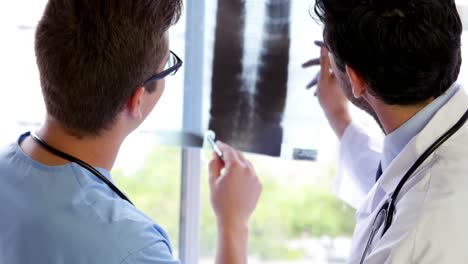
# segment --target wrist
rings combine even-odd
[[[335,109],[334,111],[327,112],[326,115],[329,122],[335,133],[340,140],[344,133],[344,132],[351,122],[351,116],[349,112],[348,108],[343,108],[339,109]]]
[[[217,225],[219,234],[224,236],[243,235],[248,235],[249,229],[248,224],[247,222],[239,221],[230,221],[218,219],[217,221]]]
[[[236,224],[236,225],[224,223],[218,223],[218,245],[216,261],[215,263],[220,264],[247,264],[248,254],[248,226],[244,224]]]
[[[326,114],[327,118],[335,118],[342,117],[349,114],[349,107],[347,103],[344,105],[342,105],[340,104],[332,106],[333,107],[324,108],[325,116]]]

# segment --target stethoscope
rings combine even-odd
[[[129,198],[122,192],[109,180],[97,170],[93,167],[87,163],[73,156],[59,150],[51,146],[34,133],[31,132],[30,135],[34,141],[51,153],[57,156],[77,164],[83,168],[87,170],[96,176],[102,181],[119,196],[119,197],[133,205]]]
[[[378,231],[382,225],[384,226],[381,237],[386,233],[392,223],[392,221],[395,209],[395,202],[397,198],[400,191],[409,178],[426,159],[437,149],[446,141],[458,131],[466,122],[468,118],[468,109],[464,114],[454,126],[430,146],[417,160],[410,168],[404,176],[400,181],[392,195],[391,195],[380,209],[373,222],[371,232],[367,241],[366,247],[363,253],[360,263],[362,264],[366,256],[371,245],[375,235]]]

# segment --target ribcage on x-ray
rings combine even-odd
[[[283,133],[281,124],[286,102],[290,40],[290,0],[267,0],[263,1],[253,0],[248,1],[236,0],[218,0],[214,53],[210,118],[209,128],[215,131],[219,139],[233,145],[242,150],[276,156],[280,156]],[[255,30],[248,30],[258,25],[256,36]],[[246,13],[246,5],[253,5],[248,7],[250,14]]]

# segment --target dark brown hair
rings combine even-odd
[[[35,39],[35,49],[45,103],[48,113],[57,120],[71,133],[77,136],[95,136],[111,126],[127,101],[139,85],[156,72],[167,52],[167,43],[164,38],[166,30],[180,18],[183,0],[49,0],[37,29]],[[152,93],[156,86],[146,88]]]

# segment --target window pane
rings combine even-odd
[[[2,83],[3,99],[0,105],[0,118],[7,129],[3,129],[0,133],[1,143],[11,142],[21,133],[37,127],[45,116],[45,108],[43,103],[39,81],[39,77],[34,54],[34,34],[36,25],[41,15],[47,1],[43,0],[32,1],[20,0],[18,1],[2,1],[0,4],[0,30],[4,36],[0,44],[0,70],[2,73]]]

